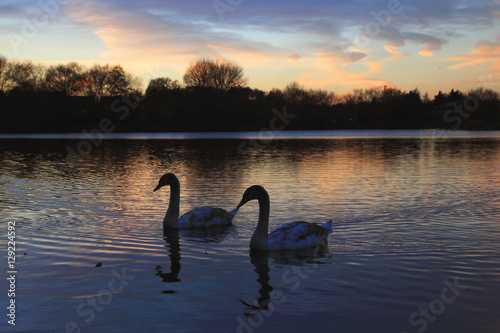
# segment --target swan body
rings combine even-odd
[[[268,234],[268,230],[270,207],[270,202],[268,192],[261,186],[255,185],[248,188],[245,192],[237,208],[238,209],[250,200],[258,199],[259,205],[259,218],[258,223],[250,242],[250,251],[271,251],[301,249],[320,246],[323,247],[327,245],[328,240],[328,236],[332,231],[332,220],[320,225],[303,221],[299,221],[287,223],[277,228]]]
[[[238,210],[238,209],[229,212],[221,208],[211,207],[206,206],[194,208],[179,217],[180,211],[180,184],[178,179],[173,173],[167,173],[161,177],[157,186],[154,190],[155,192],[162,187],[168,185],[170,186],[170,199],[168,208],[164,218],[163,225],[164,229],[186,229],[205,228],[219,226],[228,226],[232,224],[232,221]]]
[[[232,221],[237,212],[236,209],[229,212],[224,209],[215,207],[210,207],[207,206],[203,207],[197,207],[192,209],[184,214],[179,218],[178,223],[183,228],[199,228],[219,226],[223,226],[232,224]]]
[[[320,246],[326,246],[328,234],[331,232],[331,220],[322,225],[301,221],[296,221],[294,222],[287,223],[272,231],[268,236],[268,241],[270,250],[295,249],[299,249]]]

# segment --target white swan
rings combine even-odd
[[[268,229],[270,209],[270,201],[268,193],[262,186],[255,185],[250,187],[245,191],[241,200],[237,207],[237,210],[246,203],[251,200],[257,199],[259,203],[259,217],[257,226],[251,238],[250,247],[250,251],[264,251],[289,250],[313,247],[319,246],[323,247],[327,245],[328,238],[328,234],[332,232],[332,222],[331,220],[321,225],[302,221],[290,222],[279,227],[268,234]]]
[[[229,212],[221,208],[207,207],[200,207],[194,208],[179,217],[180,207],[180,184],[178,179],[173,173],[167,173],[161,177],[157,186],[154,190],[155,191],[166,185],[170,185],[170,199],[168,208],[164,218],[163,225],[164,229],[185,229],[204,228],[218,226],[227,226],[232,224],[232,221],[238,210],[238,209]]]

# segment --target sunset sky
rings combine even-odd
[[[500,0],[448,0],[440,1],[393,0],[307,1],[232,0],[180,1],[150,0],[132,1],[128,0],[3,0],[0,5],[0,54],[11,60],[28,60],[48,64],[76,61],[88,65],[96,63],[120,64],[127,70],[141,77],[145,87],[151,78],[168,77],[182,81],[182,76],[189,63],[202,56],[221,56],[235,61],[243,67],[250,87],[265,90],[285,87],[287,83],[295,80],[309,88],[319,88],[340,93],[354,89],[388,85],[407,90],[417,88],[432,95],[440,89],[446,91],[453,88],[466,91],[480,86],[500,91]]]

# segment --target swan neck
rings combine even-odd
[[[258,199],[259,205],[259,217],[257,226],[251,239],[250,245],[250,249],[254,251],[267,251],[269,247],[268,246],[268,229],[270,209],[270,202],[269,197],[267,193],[263,193],[263,195]]]
[[[180,185],[178,181],[170,185],[170,194],[169,205],[165,216],[164,223],[166,225],[177,225],[179,217],[180,209]]]
[[[262,225],[266,230],[266,236],[267,234],[268,228],[268,224],[270,212],[270,203],[269,196],[267,195],[258,199],[259,205],[259,221],[258,225]]]

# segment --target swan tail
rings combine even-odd
[[[334,221],[330,220],[322,224],[321,225],[321,226],[327,229],[328,229],[328,230],[330,234],[333,230],[332,222]]]

